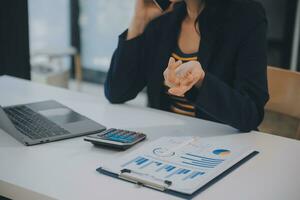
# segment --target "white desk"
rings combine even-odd
[[[41,85],[3,75],[0,79],[0,104],[4,106],[23,103],[52,99],[56,100],[108,127],[126,128],[145,132],[148,136],[147,142],[164,135],[192,135],[205,136],[230,135],[239,139],[241,143],[249,141],[255,143],[261,153],[198,195],[195,199],[215,200],[220,199],[243,200],[247,199],[266,200],[300,200],[300,142],[298,141],[256,132],[241,134],[227,126],[192,118],[177,115],[161,111],[129,105],[110,105],[106,100],[62,89]],[[120,156],[125,153],[95,147],[79,138],[72,139],[29,147],[25,147],[0,129],[0,195],[10,197],[16,200],[32,200],[53,199],[72,200],[139,199],[176,199],[175,197],[160,192],[145,188],[138,188],[132,184],[99,174],[95,170],[104,160]],[[139,144],[130,150],[136,149],[143,144]]]

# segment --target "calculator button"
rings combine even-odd
[[[113,137],[111,137],[110,140],[111,140],[119,142],[126,143],[127,141],[127,140],[119,138]]]
[[[106,137],[112,135],[112,133],[110,132],[103,135],[104,136]]]
[[[111,129],[107,130],[98,134],[97,136],[98,136],[102,137],[108,134],[109,134],[115,130],[116,129]]]
[[[131,140],[130,141],[134,140],[135,137],[134,136],[131,136],[127,137],[127,140]]]
[[[108,133],[110,133],[116,130],[117,129],[107,129],[109,130],[105,131],[106,135]]]
[[[116,135],[120,136],[123,135],[122,131],[119,131],[119,130],[115,132],[115,136]]]
[[[120,139],[120,136],[116,135],[113,135],[108,138],[112,139]]]
[[[117,131],[115,130],[113,130],[109,132],[103,135],[110,137],[109,136],[115,135]]]
[[[137,134],[133,133],[129,136],[133,137],[137,137]]]
[[[122,136],[125,138],[128,138],[131,134],[130,133],[126,133]]]

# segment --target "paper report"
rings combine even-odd
[[[232,166],[253,152],[252,147],[237,144],[233,141],[224,143],[224,142],[216,140],[212,143],[203,138],[195,137],[163,137],[142,147],[121,158],[109,162],[104,164],[103,168],[114,173],[119,174],[122,169],[127,169],[131,170],[134,176],[139,178],[139,180],[144,180],[148,182],[160,183],[162,184],[166,181],[171,183],[168,187],[168,189],[180,192],[187,194],[191,194]]]

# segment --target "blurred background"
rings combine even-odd
[[[6,74],[32,80],[38,82],[71,89],[103,97],[103,85],[112,54],[117,45],[118,35],[128,27],[134,7],[134,0],[7,0],[1,0],[0,5],[0,75]],[[274,74],[270,79],[269,85],[272,98],[279,90],[273,90],[282,78],[285,72],[293,72],[299,75],[300,65],[300,39],[300,0],[258,0],[265,8],[269,22],[268,39],[268,65],[273,66],[278,75],[279,79]],[[296,77],[292,85],[288,85],[282,91],[292,90],[287,94],[281,91],[279,99],[283,96],[290,96],[289,104],[293,101],[299,106],[299,76]],[[132,103],[139,105],[146,105],[146,96],[142,92]],[[300,118],[298,110],[292,118]],[[289,110],[283,107],[279,112],[283,113]],[[276,71],[276,69],[287,69],[284,71]],[[278,101],[274,110],[279,108]],[[289,109],[295,111],[295,106]],[[288,77],[295,76],[288,73]],[[285,81],[279,85],[285,85]],[[300,135],[300,125],[298,131]]]
[[[27,38],[25,33],[28,25],[28,37],[30,49],[30,61],[34,71],[36,66],[41,64],[48,65],[61,65],[63,69],[67,68],[70,69],[70,78],[76,77],[75,62],[74,56],[78,55],[80,59],[81,76],[84,81],[100,84],[104,79],[109,66],[111,56],[117,44],[118,35],[128,27],[134,7],[134,0],[26,0],[20,1],[10,0],[1,1],[2,14],[6,13],[8,14],[5,26],[10,26],[12,32],[19,31],[23,38]],[[299,38],[298,44],[294,44],[296,33],[298,38],[300,33],[296,31],[300,25],[296,23],[297,7],[298,0],[259,0],[265,7],[269,22],[268,41],[268,61],[269,65],[276,66],[287,69],[295,70],[299,70],[300,62],[299,55]]]
[[[51,72],[46,68],[54,68],[60,65],[60,70],[70,70],[69,78],[82,78],[85,82],[101,84],[105,78],[109,65],[112,54],[117,44],[118,35],[128,27],[134,7],[134,0],[35,0],[11,1],[5,0],[1,2],[2,14],[7,13],[7,25],[3,26],[10,26],[12,32],[19,31],[20,36],[27,40],[26,32],[28,27],[28,34],[30,62],[32,67],[32,79],[42,79],[42,77],[38,77],[39,72]],[[299,30],[300,22],[296,22],[298,0],[259,0],[265,7],[269,22],[268,41],[268,63],[270,65],[293,70],[299,70],[300,63],[299,54]],[[81,65],[76,69],[76,64]],[[16,15],[11,13],[19,13]],[[298,40],[298,44],[294,43]],[[40,67],[44,64],[44,68]]]

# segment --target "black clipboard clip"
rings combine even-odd
[[[153,181],[149,181],[141,178],[141,175],[146,175],[144,174],[138,173],[133,171],[129,169],[122,169],[120,175],[119,173],[119,178],[132,182],[140,186],[143,186],[152,188],[157,190],[164,191],[169,187],[172,185],[172,181],[167,180],[163,180],[153,179]]]

